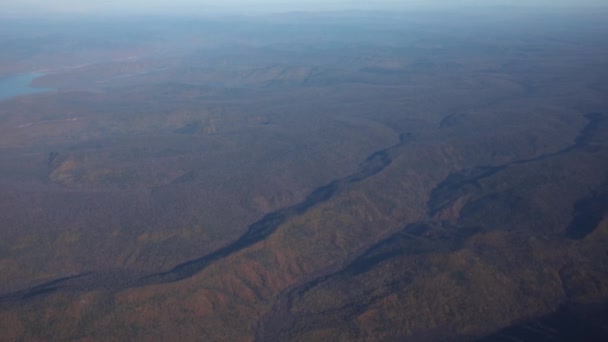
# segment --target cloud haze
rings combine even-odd
[[[66,13],[83,12],[97,13],[102,12],[121,12],[126,13],[137,12],[141,13],[158,12],[185,12],[192,11],[201,12],[210,11],[265,12],[299,10],[337,10],[360,9],[389,9],[415,7],[437,7],[442,8],[464,6],[581,6],[595,6],[606,5],[606,0],[463,0],[332,0],[221,0],[101,0],[86,1],[78,0],[3,0],[0,6],[9,11],[22,11]]]

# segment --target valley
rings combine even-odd
[[[605,336],[608,289],[608,87],[608,26],[600,12],[471,9],[452,12],[336,12],[227,17],[114,18],[111,27],[95,20],[20,22],[16,19],[1,21],[0,76],[21,75],[0,98],[0,341],[42,340],[231,341],[572,340],[601,340]],[[44,75],[26,74],[39,69]]]

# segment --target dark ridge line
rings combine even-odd
[[[415,279],[408,275],[402,277],[394,279],[386,283],[380,288],[375,289],[377,293],[369,292],[364,296],[356,297],[353,301],[336,308],[332,308],[321,312],[315,315],[302,315],[292,314],[291,312],[287,313],[287,317],[282,317],[282,319],[287,318],[287,324],[289,328],[278,331],[279,336],[284,338],[269,337],[268,335],[276,334],[277,332],[263,333],[255,332],[254,341],[287,341],[292,340],[288,336],[295,326],[303,321],[309,324],[306,320],[312,318],[313,326],[318,327],[323,325],[328,319],[335,318],[331,315],[336,315],[343,320],[350,316],[356,316],[364,312],[372,305],[396,290],[410,285]],[[293,304],[293,298],[289,298],[286,305],[290,308]],[[298,318],[298,316],[304,316],[303,320]]]
[[[50,294],[55,292],[62,288],[61,284],[71,280],[77,279],[93,274],[93,272],[86,272],[84,273],[62,277],[43,283],[27,289],[5,294],[0,296],[0,303],[23,300],[47,294]]]
[[[452,204],[454,201],[467,192],[465,188],[467,186],[472,186],[479,187],[478,181],[491,176],[507,168],[507,165],[502,165],[498,166],[478,166],[458,172],[450,174],[431,191],[430,199],[427,203],[428,210],[428,214],[431,218],[436,214]],[[456,197],[453,193],[456,192]]]
[[[419,221],[407,225],[402,229],[379,241],[360,254],[347,265],[336,272],[322,276],[312,281],[302,285],[291,291],[295,294],[301,295],[306,292],[332,277],[349,274],[355,276],[366,273],[375,266],[387,260],[397,257],[412,255],[423,254],[440,251],[444,252],[456,250],[470,237],[481,231],[483,228],[472,226],[462,226],[452,225],[445,221],[438,223],[438,228],[432,226],[432,222]],[[423,246],[409,250],[404,250],[399,246],[406,242],[414,242]],[[427,232],[444,233],[436,237],[429,237],[425,235]],[[432,242],[434,246],[426,246],[422,245],[423,242]]]
[[[263,317],[256,332],[255,341],[289,340],[284,336],[299,322],[297,315],[290,313],[294,300],[326,282],[337,278],[358,276],[368,272],[375,266],[393,258],[429,253],[454,251],[461,247],[467,239],[483,229],[479,227],[453,225],[448,222],[419,221],[407,225],[398,231],[372,245],[339,270],[323,275],[289,289],[280,294],[270,313]],[[367,300],[355,300],[354,304],[348,304],[336,310],[345,309],[347,314],[364,310],[369,304],[397,289],[410,284],[414,279],[411,274],[404,273],[384,285],[378,293]],[[328,312],[319,312],[315,321],[321,320]],[[426,236],[429,232],[441,234],[433,237]],[[409,245],[410,249],[405,249],[403,245]]]
[[[565,231],[566,237],[575,240],[581,240],[594,231],[608,212],[608,175],[607,174],[604,182],[595,190],[575,203],[573,209],[573,217]]]
[[[400,256],[406,253],[402,251],[393,250],[386,252],[382,252],[374,255],[375,252],[380,251],[386,246],[389,246],[396,241],[407,239],[415,240],[416,239],[423,239],[422,234],[428,229],[428,225],[423,222],[417,222],[408,225],[401,230],[381,240],[369,247],[357,256],[347,265],[336,271],[319,277],[290,290],[287,297],[302,295],[320,284],[334,277],[350,273],[355,276],[369,271],[373,266],[391,258]]]
[[[597,132],[599,125],[608,119],[604,113],[591,112],[584,115],[588,122],[580,131],[576,137],[574,143],[558,151],[541,155],[536,157],[517,160],[502,165],[490,166],[478,166],[450,174],[431,191],[430,199],[427,203],[428,211],[429,216],[434,216],[441,211],[450,205],[463,194],[466,192],[465,186],[478,186],[480,180],[487,178],[512,166],[525,164],[539,161],[553,157],[565,154],[574,150],[588,147],[591,139]],[[453,196],[453,192],[457,192],[457,196]]]
[[[554,312],[535,318],[519,322],[490,334],[477,339],[478,342],[541,341],[605,341],[608,333],[608,326],[606,325],[608,316],[608,302],[603,302],[579,304],[567,302],[563,304]]]
[[[174,282],[188,278],[201,271],[212,263],[248,247],[265,239],[269,236],[282,224],[292,217],[301,215],[314,206],[327,201],[347,185],[361,181],[379,173],[392,163],[392,154],[394,150],[413,140],[413,136],[409,134],[401,134],[397,144],[373,153],[360,164],[358,170],[346,177],[338,179],[316,189],[306,197],[304,201],[294,205],[268,214],[249,226],[246,233],[234,242],[210,254],[180,264],[168,271],[149,275],[142,278],[140,286],[154,284]]]
[[[245,233],[235,241],[207,255],[178,264],[168,271],[150,274],[139,278],[133,281],[129,280],[122,281],[115,279],[109,281],[102,278],[92,283],[87,281],[85,277],[96,275],[103,278],[102,273],[88,272],[73,276],[61,277],[33,287],[11,293],[0,295],[0,303],[24,300],[62,290],[90,290],[98,288],[110,288],[115,290],[119,289],[134,288],[157,284],[171,283],[191,277],[201,271],[214,262],[233,254],[265,239],[273,233],[278,227],[289,219],[303,214],[311,208],[330,199],[348,185],[362,181],[379,173],[391,164],[394,151],[404,145],[414,140],[414,136],[410,133],[404,133],[399,135],[399,143],[375,152],[368,156],[359,166],[357,170],[348,176],[333,181],[312,191],[302,202],[267,214],[257,221],[250,225]],[[73,283],[80,280],[81,284]]]
[[[295,324],[295,318],[288,312],[296,296],[300,296],[323,283],[335,277],[348,273],[356,275],[367,272],[374,266],[386,260],[406,254],[406,252],[398,250],[390,250],[383,252],[384,247],[398,240],[410,239],[414,240],[420,239],[428,224],[424,222],[417,222],[410,225],[373,245],[358,256],[350,263],[338,271],[324,275],[293,288],[282,294],[276,307],[280,306],[287,322],[283,324],[291,325]],[[464,188],[467,185],[479,186],[477,181],[491,176],[513,165],[519,165],[533,162],[563,154],[578,148],[586,147],[597,130],[600,123],[607,119],[602,113],[590,113],[585,115],[589,122],[580,131],[573,144],[555,152],[531,158],[524,159],[497,166],[481,166],[451,174],[432,191],[431,199],[428,203],[429,211],[429,217],[433,217],[439,211],[453,203],[454,198],[437,208],[433,208],[433,198],[437,198],[438,194],[447,190],[448,194],[458,190],[461,194],[457,198],[467,192]],[[256,334],[256,341],[268,340],[267,336],[284,333],[267,327],[273,323],[266,321],[274,317],[278,313],[273,311],[261,322],[261,327]],[[457,240],[456,245],[460,244],[482,228],[476,227],[472,227],[459,236],[452,236]],[[608,206],[608,194],[604,194],[605,199],[604,205]]]

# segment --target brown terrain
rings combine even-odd
[[[6,77],[34,72],[42,74],[31,85],[54,90],[3,98],[0,107],[0,340],[272,341],[529,340],[604,340],[608,334],[608,25],[605,12],[543,12],[514,10],[443,13],[295,13],[265,17],[116,19],[112,26],[95,20],[46,22],[0,21],[0,75]]]

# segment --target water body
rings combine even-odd
[[[31,82],[35,79],[44,75],[40,73],[27,73],[8,77],[0,78],[0,101],[8,99],[16,96],[35,93],[45,92],[51,90],[50,88],[35,88],[31,86]]]

